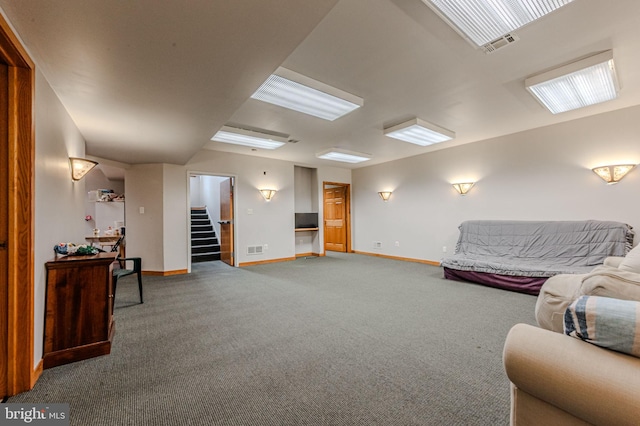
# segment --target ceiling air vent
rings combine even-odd
[[[519,40],[519,37],[514,33],[508,33],[499,38],[488,43],[482,46],[482,49],[488,54],[493,53],[497,50],[509,45]]]

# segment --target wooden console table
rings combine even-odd
[[[115,329],[113,318],[113,266],[118,253],[101,253],[90,256],[65,256],[46,262],[47,277],[43,367],[48,368],[97,356],[109,354]]]

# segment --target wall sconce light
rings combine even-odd
[[[273,197],[277,191],[273,189],[260,189],[259,191],[267,202],[269,202]]]
[[[475,182],[470,182],[466,183],[456,183],[452,184],[452,185],[458,193],[462,195],[466,195],[469,190],[474,186]]]
[[[392,193],[391,191],[382,191],[378,192],[379,195],[384,202],[387,202],[389,199]]]
[[[592,169],[592,170],[609,185],[617,183],[633,169],[637,165],[633,164],[628,164],[624,165],[613,165],[597,167]]]
[[[97,162],[81,158],[71,157],[70,156],[69,160],[71,168],[71,176],[73,181],[78,181],[81,179],[91,170],[98,164]]]

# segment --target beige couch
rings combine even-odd
[[[535,312],[536,319],[540,327],[561,333],[563,333],[563,315],[568,305],[582,295],[590,295],[640,301],[640,273],[625,269],[619,269],[622,258],[607,258],[604,265],[596,267],[593,271],[587,274],[570,275],[564,274],[549,278],[542,287],[536,303]]]
[[[558,275],[549,279],[542,287],[535,309],[536,319],[541,328],[520,324],[513,327],[506,339],[503,356],[506,372],[511,382],[511,425],[640,425],[640,358],[605,349],[563,334],[563,315],[568,306],[582,295],[602,296],[611,298],[640,301],[640,246],[636,246],[625,258],[611,258],[588,274],[574,275]]]
[[[616,426],[640,424],[640,358],[604,349],[565,335],[524,324],[518,324],[509,332],[504,349],[504,365],[511,384],[511,425],[524,426],[569,425],[591,425]]]

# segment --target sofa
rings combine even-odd
[[[634,234],[632,227],[621,222],[592,220],[582,221],[518,221],[496,220],[473,220],[463,222],[459,227],[459,236],[454,255],[442,259],[445,278],[473,282],[495,287],[537,295],[545,281],[550,277],[560,274],[578,274],[590,272],[596,265],[601,265],[608,256],[625,256],[632,247]]]
[[[553,276],[543,285],[537,300],[535,315],[540,328],[519,323],[511,329],[505,342],[503,357],[506,373],[511,383],[511,425],[640,425],[640,245],[623,258],[607,258],[603,265],[586,274]]]
[[[536,320],[539,326],[556,332],[563,333],[564,324],[563,320],[564,314],[568,306],[582,295],[602,296],[619,299],[640,301],[640,244],[623,257],[610,257],[605,259],[604,264],[595,268],[587,274],[567,275],[562,274],[549,278],[542,287],[536,302],[535,311]]]
[[[638,425],[640,421],[640,358],[601,348],[566,335],[525,324],[518,324],[512,328],[506,339],[503,356],[505,369],[511,384],[511,426],[570,425],[596,425],[609,426]]]

